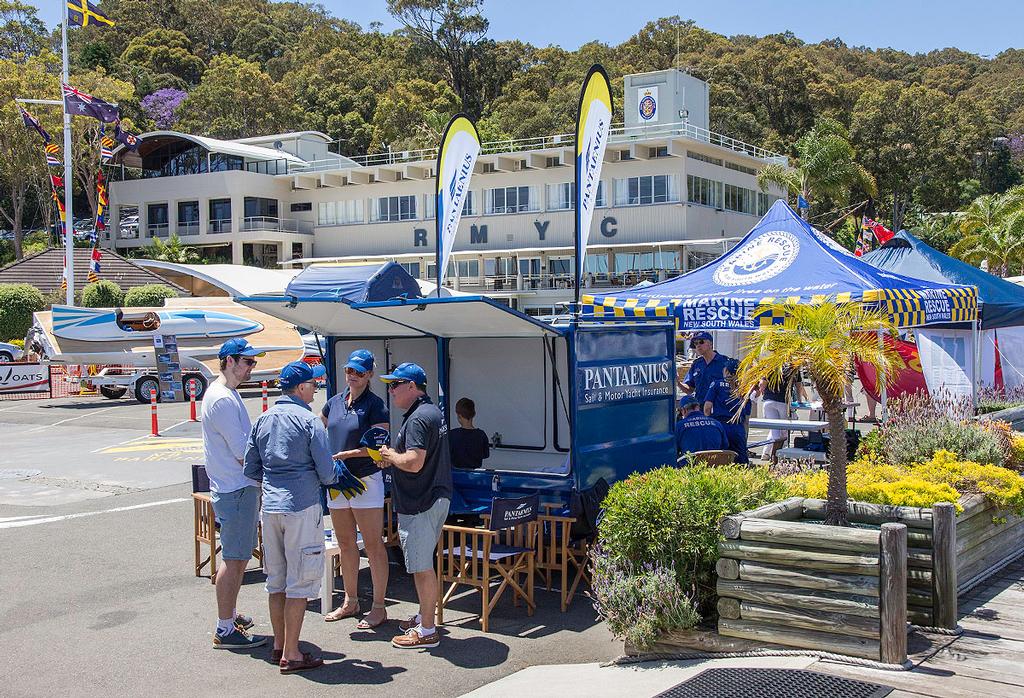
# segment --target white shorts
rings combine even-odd
[[[324,570],[325,553],[322,506],[318,503],[298,512],[262,514],[264,558],[263,565],[266,576],[266,592],[271,593],[285,593],[287,598],[297,598],[310,599],[319,597]]]
[[[328,498],[328,509],[368,509],[383,508],[384,504],[385,492],[382,473],[379,471],[365,477],[361,478],[366,487],[366,491],[350,500],[340,494],[334,499]]]

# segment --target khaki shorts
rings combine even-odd
[[[437,500],[428,510],[418,514],[398,514],[398,532],[407,572],[411,574],[434,570],[434,554],[448,513],[450,500],[443,498]]]
[[[266,592],[271,593],[285,593],[287,598],[313,599],[319,597],[324,569],[324,530],[321,504],[316,504],[298,512],[262,514],[264,556],[263,565],[266,576]]]

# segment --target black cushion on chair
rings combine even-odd
[[[492,500],[491,515],[488,524],[488,530],[495,531],[510,528],[536,520],[538,515],[539,503],[539,497],[537,494],[519,498],[496,498]]]
[[[609,486],[605,478],[600,478],[592,487],[577,493],[572,493],[570,500],[570,516],[575,519],[571,529],[571,540],[587,539],[596,536],[599,521],[603,513],[601,505],[609,490]]]
[[[205,465],[201,464],[192,464],[191,468],[192,476],[192,493],[205,492],[210,492],[211,488],[210,481],[206,471]]]

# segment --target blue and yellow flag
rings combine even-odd
[[[68,22],[69,26],[86,26],[95,25],[113,27],[116,23],[104,14],[94,5],[86,0],[68,0],[67,4],[68,18]]]
[[[457,114],[449,122],[443,134],[438,154],[436,170],[436,253],[438,296],[447,270],[448,262],[453,249],[458,227],[469,193],[469,184],[481,146],[479,135],[474,123],[465,114]]]
[[[579,302],[579,290],[582,284],[586,249],[598,190],[605,152],[609,138],[613,108],[609,78],[601,65],[593,65],[588,73],[582,87],[579,106],[576,133],[575,182],[575,207],[576,301]]]

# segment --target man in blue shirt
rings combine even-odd
[[[716,352],[713,345],[712,335],[704,330],[693,334],[690,340],[690,347],[697,354],[680,388],[683,393],[695,396],[702,401],[713,381],[722,379],[724,365],[729,358]]]
[[[734,394],[737,385],[736,374],[740,362],[735,359],[727,359],[724,368],[724,379],[713,381],[704,399],[704,414],[715,418],[723,425],[728,441],[728,449],[737,453],[736,462],[745,464],[749,462],[747,443],[747,424],[751,410],[751,402]]]
[[[319,487],[335,483],[337,478],[326,428],[309,406],[317,389],[317,379],[326,374],[322,365],[314,367],[296,360],[283,368],[279,379],[282,395],[257,421],[250,436],[245,455],[243,472],[246,476],[262,483],[263,560],[274,639],[272,658],[279,662],[281,673],[291,673],[320,667],[324,660],[299,650],[299,637],[308,599],[319,597],[324,561],[324,536]]]
[[[695,396],[684,396],[679,403],[683,416],[676,424],[676,441],[678,454],[683,455],[699,451],[727,449],[728,445],[726,434],[721,424],[716,420],[703,414],[700,409],[700,402]]]

